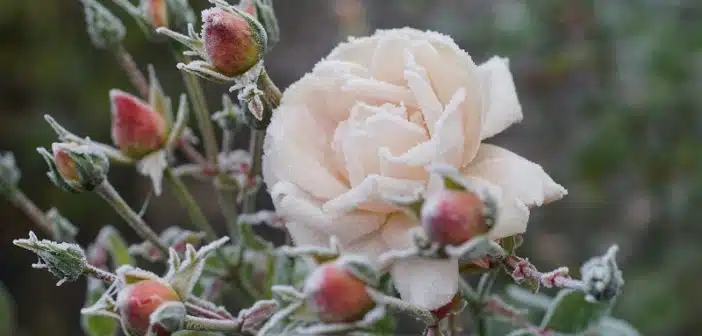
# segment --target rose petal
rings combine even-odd
[[[413,258],[395,262],[390,270],[395,287],[403,299],[414,305],[430,310],[437,309],[451,301],[457,292],[458,288],[458,263],[456,259],[450,260],[442,260],[419,258]]]
[[[324,211],[333,214],[342,214],[357,208],[364,210],[385,213],[397,210],[397,208],[388,203],[385,199],[388,197],[409,197],[418,195],[424,188],[424,183],[420,181],[404,180],[386,177],[373,174],[366,177],[362,182],[345,193],[335,198],[330,200],[323,205]]]
[[[386,34],[379,38],[378,45],[374,52],[369,68],[373,74],[374,78],[393,84],[400,85],[404,85],[404,79],[403,75],[404,67],[403,63],[396,61],[402,58],[410,45],[410,38],[404,34]]]
[[[456,167],[461,165],[464,148],[464,141],[463,116],[460,112],[459,108],[466,98],[466,90],[460,87],[446,106],[440,118],[436,123],[436,133],[432,139],[436,144],[436,150],[434,163],[446,163]]]
[[[327,158],[331,156],[331,150],[328,145],[329,140],[323,132],[315,131],[316,121],[307,108],[293,105],[280,107],[277,112],[267,130],[267,136],[264,143],[265,153],[263,160],[263,166],[264,180],[270,184],[274,184],[278,181],[289,181],[299,186],[316,198],[334,198],[348,189],[339,173],[340,167],[332,165],[335,163]]]
[[[467,175],[480,177],[500,187],[504,193],[516,198],[528,206],[538,206],[561,198],[568,193],[563,187],[552,180],[539,165],[529,161],[514,153],[494,145],[482,144],[473,162],[461,172]]]
[[[302,225],[308,228],[310,232],[321,232],[331,236],[336,236],[343,245],[379,229],[386,219],[383,214],[366,211],[353,211],[341,213],[323,211],[321,202],[312,198],[293,183],[280,182],[271,189],[271,195],[279,215],[288,221]]]
[[[434,129],[436,123],[443,111],[443,107],[432,87],[426,70],[417,64],[413,55],[410,51],[405,54],[405,64],[404,77],[409,87],[416,99],[423,115],[423,123],[432,136]]]
[[[521,108],[512,76],[508,66],[509,64],[508,59],[499,57],[494,57],[477,67],[477,71],[482,84],[482,88],[484,100],[481,135],[481,139],[488,138],[501,132],[514,123],[521,121],[523,117]]]

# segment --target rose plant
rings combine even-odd
[[[129,246],[114,227],[105,226],[86,250],[74,242],[76,228],[54,208],[45,214],[17,188],[20,173],[10,152],[0,158],[0,193],[27,213],[49,239],[39,239],[34,233],[13,243],[36,253],[40,260],[34,267],[47,269],[63,283],[89,277],[83,328],[88,335],[115,335],[118,329],[129,336],[182,334],[211,335],[385,334],[405,331],[393,322],[400,312],[422,321],[424,335],[456,335],[462,330],[475,334],[545,335],[594,333],[628,335],[637,333],[608,314],[624,283],[615,259],[616,246],[582,265],[580,279],[571,278],[566,267],[543,273],[518,253],[529,218],[529,209],[563,198],[567,192],[538,165],[506,149],[485,142],[524,117],[508,61],[498,56],[478,64],[447,35],[408,28],[383,30],[338,45],[308,73],[281,93],[265,69],[264,56],[278,42],[280,31],[271,0],[245,0],[238,4],[210,0],[212,7],[202,11],[201,32],[195,30],[196,16],[186,0],[143,1],[138,7],[126,0],[112,0],[134,18],[153,43],[168,43],[184,79],[185,94],[180,96],[176,114],[151,65],[146,76],[121,43],[126,31],[119,17],[95,0],[83,0],[89,35],[94,45],[115,54],[138,94],[111,90],[113,146],[71,132],[50,116],[45,117],[59,138],[50,151],[39,149],[48,164],[50,181],[70,192],[93,192],[106,201],[143,240]],[[171,191],[188,213],[192,228],[171,227],[159,234],[124,201],[109,181],[109,163],[132,165],[151,179],[155,196]],[[210,183],[227,222],[227,237],[220,237],[182,179],[192,177]],[[230,85],[218,113],[208,110],[201,83],[202,79]],[[286,233],[289,244],[277,246],[257,234],[254,227],[263,223]],[[507,288],[507,301],[496,295],[492,285],[501,274],[517,284]],[[248,126],[250,149],[235,148],[231,139]],[[256,195],[266,189],[276,209],[256,209]],[[144,269],[143,260],[167,264],[163,277]],[[533,293],[541,287],[560,289],[554,298]],[[538,321],[522,309],[543,310]],[[198,137],[189,127],[191,110]],[[218,140],[215,124],[223,135]]]

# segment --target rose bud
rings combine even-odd
[[[143,4],[144,8],[144,13],[150,21],[152,26],[155,28],[168,26],[168,20],[167,7],[166,0],[144,0]]]
[[[232,9],[233,13],[219,8],[213,8],[202,11],[203,19],[203,28],[202,35],[205,53],[210,63],[220,72],[228,76],[234,76],[243,74],[259,62],[262,58],[266,50],[267,39],[265,30],[254,18],[240,10]]]
[[[315,269],[311,275],[306,279],[304,289],[311,311],[318,315],[322,322],[329,323],[352,322],[360,319],[374,306],[374,302],[366,291],[366,284],[351,273],[338,263],[331,262],[322,265]]]
[[[443,245],[459,245],[479,235],[486,233],[489,229],[487,220],[485,214],[485,205],[478,195],[469,191],[443,190],[429,197],[424,203],[421,210],[421,224],[431,240]]]
[[[162,147],[167,139],[168,133],[166,122],[162,115],[158,113],[145,102],[129,94],[119,90],[113,90],[109,92],[112,105],[112,136],[114,144],[126,155],[133,158],[140,158]]]
[[[117,303],[120,313],[120,319],[123,328],[128,335],[135,336],[142,336],[146,335],[150,327],[150,316],[161,304],[168,302],[181,301],[181,299],[175,290],[171,286],[166,283],[156,279],[139,281],[138,282],[124,289],[119,293]],[[152,327],[158,336],[170,334],[166,330],[159,326]]]
[[[106,156],[97,147],[90,145],[80,145],[73,143],[54,143],[51,148],[53,152],[49,153],[45,148],[38,148],[37,151],[43,156],[49,167],[48,175],[52,182],[62,189],[73,192],[80,192],[88,190],[92,190],[104,181],[109,168],[109,162]]]

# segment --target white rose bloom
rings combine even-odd
[[[372,36],[351,40],[338,46],[309,73],[286,90],[266,133],[263,175],[278,212],[283,217],[296,245],[327,245],[331,235],[337,236],[345,252],[362,254],[372,258],[389,249],[403,249],[412,246],[410,228],[420,225],[383,200],[381,196],[408,196],[426,188],[429,178],[426,167],[433,164],[447,164],[457,168],[465,176],[498,194],[499,213],[497,223],[489,235],[496,239],[525,232],[529,213],[528,207],[540,205],[564,197],[566,190],[550,178],[541,167],[505,149],[480,142],[522,119],[522,113],[507,60],[496,56],[479,66],[448,37],[437,33],[405,28],[379,31]],[[457,291],[458,267],[455,261],[416,258],[395,263],[391,271],[395,285],[404,300],[427,309],[436,309],[449,302]]]

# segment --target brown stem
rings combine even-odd
[[[567,273],[567,269],[563,268],[546,273],[541,272],[532,264],[526,259],[515,256],[509,256],[503,262],[511,269],[513,278],[518,281],[523,278],[528,278],[537,280],[542,285],[548,288],[552,287],[563,288],[567,288],[581,290],[584,288],[582,281],[571,278]]]

